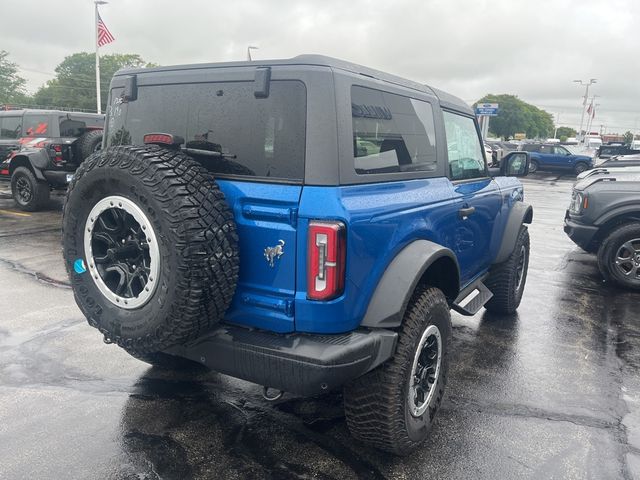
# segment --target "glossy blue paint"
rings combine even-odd
[[[497,254],[512,202],[522,200],[522,187],[518,179],[501,177],[495,179],[485,178],[453,184],[445,177],[427,179],[334,187],[281,185],[219,180],[219,184],[234,212],[240,239],[240,279],[235,297],[225,321],[279,332],[340,333],[356,329],[361,322],[376,286],[388,265],[401,250],[415,240],[425,239],[450,248],[457,256],[461,272],[461,289],[487,271]],[[345,222],[347,237],[345,294],[333,300],[324,302],[307,300],[307,229],[310,220],[337,220]],[[263,249],[277,245],[283,239],[284,254],[270,266]],[[460,208],[475,207],[475,212],[464,219],[460,215]]]
[[[224,319],[229,322],[261,328],[277,332],[290,332],[294,330],[294,307],[295,281],[297,257],[296,253],[298,207],[302,186],[223,180],[216,180],[233,210],[239,238],[240,269],[238,286],[232,304]],[[265,254],[265,248],[282,245],[283,254],[273,259],[273,268]]]
[[[390,262],[405,246],[417,239],[426,239],[450,247],[455,247],[458,241],[456,217],[463,201],[456,197],[452,184],[447,178],[434,178],[407,181],[337,187],[304,187],[300,204],[298,251],[301,259],[306,257],[306,245],[303,233],[310,219],[335,219],[344,221],[347,228],[346,282],[344,295],[329,302],[315,302],[306,300],[306,262],[298,262],[295,311],[296,315],[296,330],[306,332],[335,333],[348,331],[358,327],[363,317],[376,285]]]
[[[498,250],[495,240],[499,231],[501,234],[498,215],[501,209],[502,200],[497,182],[490,178],[483,178],[454,185],[455,198],[462,203],[462,208],[475,208],[474,212],[467,217],[456,216],[453,220],[456,225],[456,237],[454,243],[450,247],[455,253],[460,265],[460,274],[461,284],[465,285],[471,282],[474,278],[488,269]]]

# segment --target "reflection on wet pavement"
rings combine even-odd
[[[526,200],[535,205],[530,270],[522,306],[516,315],[496,318],[483,310],[471,319],[454,315],[454,344],[447,396],[432,435],[422,450],[403,460],[365,447],[347,435],[340,392],[311,400],[286,396],[274,404],[264,401],[258,386],[206,371],[171,373],[147,367],[115,347],[104,345],[98,332],[88,327],[73,301],[60,256],[59,229],[61,199],[54,199],[52,210],[25,217],[0,214],[0,289],[3,293],[0,327],[0,474],[0,479],[35,478],[155,479],[224,478],[330,479],[371,478],[640,478],[640,319],[637,314],[638,293],[619,291],[601,282],[594,257],[577,249],[561,231],[572,180],[540,175],[525,180]],[[0,197],[0,211],[14,209],[10,201]]]

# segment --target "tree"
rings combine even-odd
[[[516,95],[502,94],[498,95],[490,94],[482,98],[477,103],[499,103],[499,111],[497,117],[491,117],[490,124],[490,130],[493,135],[506,138],[513,137],[515,133],[523,132],[530,138],[542,137],[546,138],[552,135],[554,127],[552,115],[547,112],[536,107],[521,100]]]
[[[18,75],[18,65],[8,60],[9,52],[0,49],[0,104],[11,103],[16,103],[23,100],[26,94],[24,88],[26,83],[25,79]]]
[[[623,138],[624,138],[624,142],[626,145],[630,146],[633,140],[634,140],[634,136],[632,132],[630,131],[628,131],[624,133]]]
[[[574,128],[566,127],[562,126],[557,128],[556,137],[562,139],[562,137],[568,138],[577,136],[577,132]]]
[[[55,69],[56,77],[48,82],[38,90],[34,96],[35,103],[41,105],[92,110],[96,110],[95,53],[79,52],[66,57]],[[109,84],[114,73],[121,68],[130,67],[147,67],[153,65],[145,62],[138,54],[109,54],[100,57],[100,73],[102,108],[105,109],[109,90]]]

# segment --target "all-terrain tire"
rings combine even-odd
[[[523,225],[520,230],[514,249],[506,261],[494,266],[485,282],[485,284],[493,294],[493,296],[484,307],[491,312],[501,314],[511,314],[515,312],[520,304],[523,294],[526,282],[529,261],[530,239],[527,227]]]
[[[354,437],[375,447],[399,455],[406,455],[417,449],[430,433],[435,416],[442,402],[446,384],[449,359],[449,347],[451,339],[451,327],[450,308],[443,293],[437,288],[419,286],[414,293],[407,308],[399,334],[395,355],[383,365],[350,383],[344,389],[344,401],[347,426]],[[442,354],[439,374],[433,384],[434,394],[425,412],[420,417],[415,417],[411,414],[409,404],[409,392],[413,363],[422,335],[431,325],[435,325],[441,334],[442,344]]]
[[[41,209],[49,201],[50,195],[50,188],[47,182],[39,181],[28,167],[17,167],[11,177],[11,188],[14,201],[20,210],[29,211],[36,211]]]
[[[238,242],[233,215],[212,176],[194,160],[180,152],[167,150],[157,146],[119,146],[97,152],[80,165],[69,187],[63,211],[63,251],[76,302],[90,324],[102,332],[106,341],[116,343],[136,356],[158,352],[196,338],[220,320],[229,306],[236,287],[239,269]],[[90,212],[100,201],[115,195],[139,207],[148,220],[149,228],[157,239],[159,269],[147,301],[137,308],[127,308],[104,295],[105,286],[99,287],[98,273],[85,249],[85,233]]]
[[[624,288],[635,290],[640,290],[640,222],[635,222],[622,225],[613,230],[602,242],[599,248],[597,257],[598,261],[598,266],[605,280],[612,282]],[[621,258],[626,259],[621,262],[618,259],[619,253]],[[638,249],[632,253],[630,249]],[[626,243],[630,247],[623,247]],[[616,263],[617,259],[620,264]]]
[[[77,139],[75,144],[76,152],[79,156],[81,162],[88,158],[92,154],[100,150],[103,138],[103,130],[94,130],[85,133]]]

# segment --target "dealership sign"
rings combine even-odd
[[[483,103],[481,104],[477,104],[475,110],[477,115],[493,116],[497,116],[499,109],[499,104],[495,103]]]

